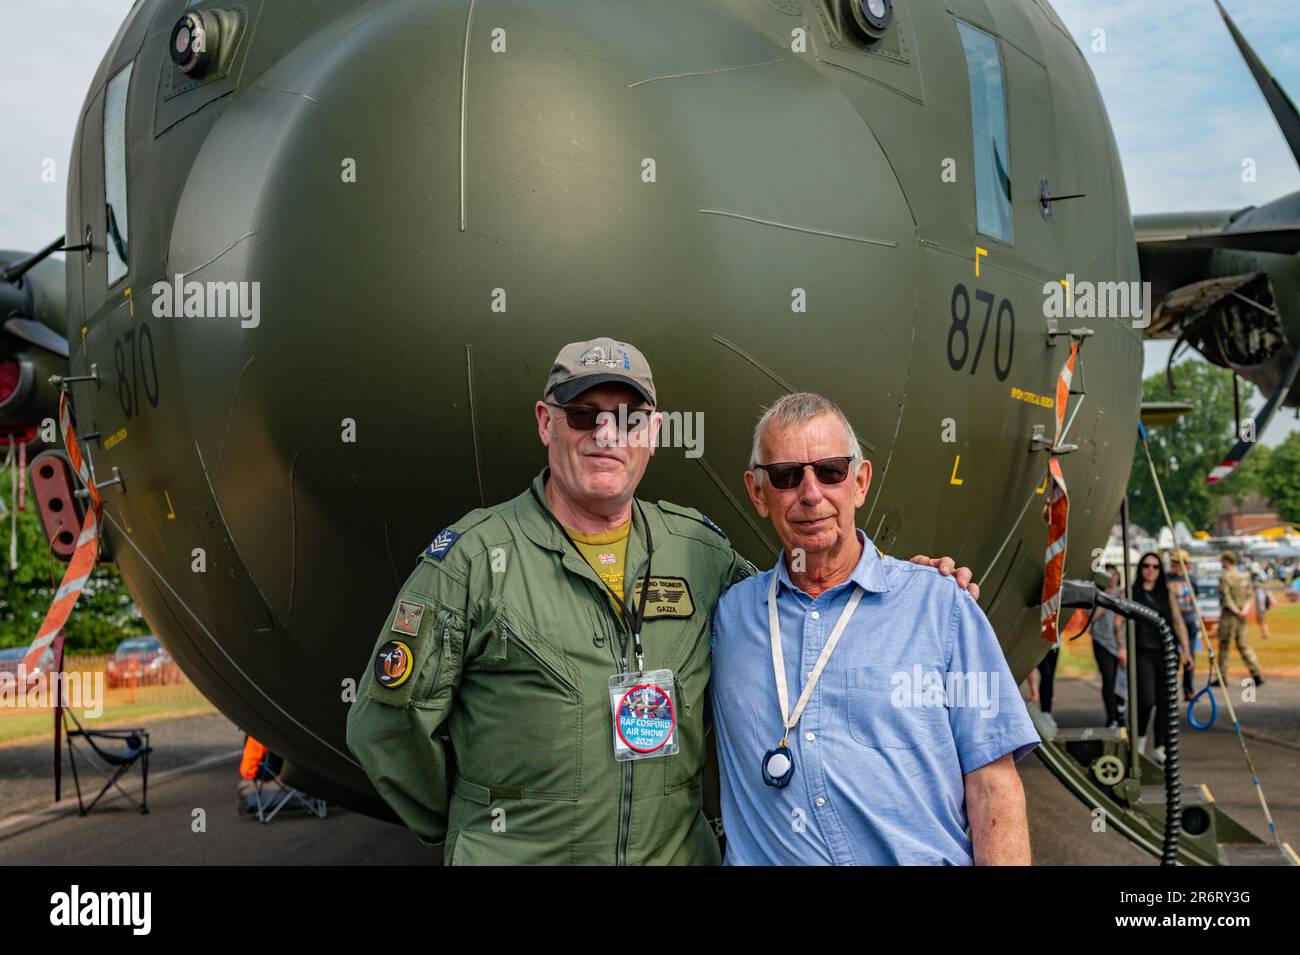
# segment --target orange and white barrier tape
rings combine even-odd
[[[1040,619],[1041,637],[1046,642],[1056,644],[1060,642],[1058,621],[1060,608],[1060,599],[1067,548],[1069,500],[1059,456],[1049,451],[1049,477],[1044,508],[1044,518],[1048,525]],[[1055,406],[1056,426],[1053,448],[1059,447],[1063,434],[1066,408],[1073,375],[1079,351],[1079,341],[1071,343],[1070,353],[1058,377]]]
[[[60,394],[59,425],[70,461],[88,491],[90,501],[77,544],[62,581],[36,637],[23,660],[28,671],[35,669],[43,653],[53,644],[65,625],[97,562],[101,528],[102,500],[92,480],[87,463],[78,447],[70,416],[68,396],[66,389]]]

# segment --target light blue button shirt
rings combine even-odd
[[[849,580],[813,598],[792,584],[782,555],[773,569],[737,583],[720,599],[713,622],[711,704],[720,762],[727,864],[973,864],[962,776],[1010,752],[1018,760],[1040,743],[992,628],[974,599],[934,569],[879,556],[873,544],[858,530],[864,550]],[[769,641],[767,595],[772,573],[778,575],[777,602],[791,711],[853,590],[865,592],[788,741],[794,760],[794,777],[783,790],[765,785],[761,771],[764,754],[779,743],[783,733]]]

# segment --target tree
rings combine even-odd
[[[1241,505],[1246,497],[1253,494],[1270,497],[1268,477],[1272,463],[1273,449],[1265,444],[1254,447],[1223,486],[1232,496],[1236,504]]]
[[[1193,409],[1171,424],[1147,428],[1148,445],[1173,521],[1183,520],[1192,529],[1208,529],[1218,515],[1218,495],[1225,493],[1241,493],[1242,476],[1236,474],[1220,485],[1206,485],[1203,480],[1235,443],[1231,372],[1192,358],[1174,365],[1172,371],[1178,394],[1171,394],[1163,372],[1143,380],[1143,398],[1147,401],[1185,400],[1194,403]],[[1145,456],[1140,448],[1134,458],[1129,485],[1129,503],[1132,520],[1153,532],[1165,524]],[[1253,467],[1243,483],[1257,479]]]
[[[1293,432],[1282,442],[1272,449],[1267,468],[1262,476],[1262,489],[1282,518],[1287,521],[1300,522],[1300,431]]]
[[[33,640],[51,604],[67,565],[52,555],[33,497],[29,492],[25,509],[14,514],[12,470],[4,467],[0,472],[0,498],[7,513],[0,521],[0,627],[0,647],[28,645]],[[126,636],[148,633],[149,629],[115,567],[101,563],[95,568],[65,627],[65,645],[68,651],[93,653],[110,651]],[[9,569],[10,542],[17,527],[17,568]]]

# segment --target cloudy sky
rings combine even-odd
[[[1260,204],[1300,188],[1300,173],[1211,0],[1054,0],[1054,5],[1091,64],[1109,112],[1123,160],[1133,213],[1234,208]],[[133,0],[0,0],[0,107],[6,126],[0,150],[0,248],[35,249],[64,230],[65,174],[75,125],[87,85]],[[1295,0],[1223,0],[1241,30],[1291,96],[1300,98],[1300,3]],[[1283,411],[1263,438],[1270,444],[1300,426],[1293,412]],[[1147,345],[1147,374],[1163,369],[1168,344]],[[57,182],[43,183],[40,175],[46,158],[56,161]],[[1242,183],[1242,160],[1255,160],[1256,182]],[[1096,30],[1104,30],[1105,51],[1093,51]]]

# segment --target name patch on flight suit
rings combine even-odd
[[[673,617],[686,618],[692,616],[695,609],[687,581],[684,578],[654,576],[647,578],[643,598],[639,587],[637,591],[638,600],[644,600],[644,615],[646,619],[661,617]]]

